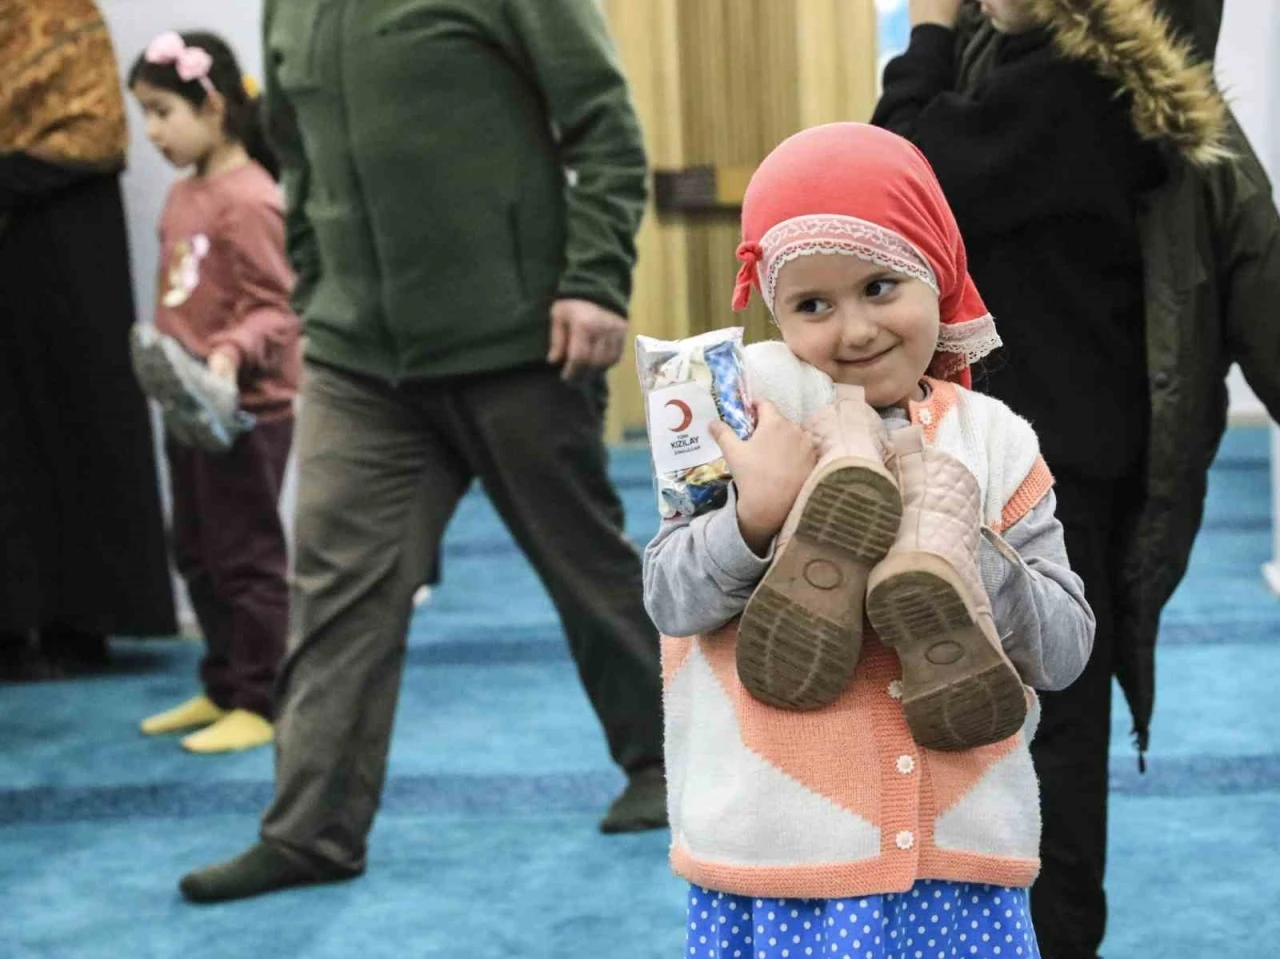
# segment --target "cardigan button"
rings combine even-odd
[[[932,424],[933,418],[932,412],[928,407],[920,410],[918,417],[921,424],[928,426]]]
[[[903,693],[903,685],[901,680],[896,679],[888,684],[887,692],[890,697],[895,700],[901,700]]]
[[[898,833],[896,837],[896,844],[900,850],[907,851],[913,847],[914,843],[914,836],[912,832],[907,830],[903,830]]]
[[[903,775],[909,775],[915,771],[915,760],[911,755],[905,754],[897,758],[896,767],[898,772]]]

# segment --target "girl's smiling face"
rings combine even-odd
[[[864,387],[868,404],[882,408],[924,398],[920,383],[936,352],[940,321],[938,297],[926,283],[847,254],[803,255],[785,264],[779,273],[775,294],[775,316],[785,341],[795,355],[831,376],[836,383]]]

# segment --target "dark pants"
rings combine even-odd
[[[273,687],[285,649],[288,621],[287,546],[278,504],[294,429],[293,419],[259,424],[223,455],[214,455],[168,442],[167,451],[173,496],[173,545],[176,565],[183,577],[208,649],[199,669],[207,697],[223,709],[245,709],[271,719]]]
[[[1133,515],[1139,483],[1132,480],[1109,482],[1077,478],[1058,473],[1055,492],[1072,569],[1081,577],[1098,625],[1091,657],[1081,677],[1065,691],[1041,693],[1042,717],[1031,750],[1040,781],[1043,820],[1042,871],[1031,894],[1033,920],[1043,959],[1096,959],[1106,923],[1105,875],[1107,836],[1108,773],[1114,652],[1117,642],[1114,598],[1120,562],[1118,539],[1127,517]]]
[[[295,576],[289,653],[279,684],[275,799],[263,818],[262,837],[344,870],[363,869],[367,836],[381,796],[414,593],[427,579],[450,517],[474,478],[478,479],[552,597],[588,697],[602,724],[614,762],[630,773],[662,762],[662,728],[657,635],[643,608],[640,559],[623,534],[623,509],[607,475],[607,453],[601,438],[605,398],[602,380],[567,385],[547,366],[399,387],[310,364],[305,371],[299,433],[299,492],[295,533]]]

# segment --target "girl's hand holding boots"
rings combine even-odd
[[[812,437],[805,429],[789,421],[767,400],[756,404],[756,430],[749,440],[741,441],[726,424],[718,422],[711,424],[712,437],[720,447],[733,475],[737,493],[737,519],[744,541],[757,556],[767,556],[772,541],[781,529],[801,489],[815,466],[818,456]]]

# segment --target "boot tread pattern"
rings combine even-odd
[[[834,701],[852,679],[860,650],[860,626],[858,642],[850,642],[849,626],[815,614],[779,591],[765,587],[752,600],[752,617],[744,619],[739,635],[738,658],[740,676],[751,694],[762,701],[780,708],[803,710],[820,708]]]
[[[897,652],[903,667],[904,711],[916,742],[929,749],[953,751],[997,743],[1015,734],[1024,724],[1027,705],[1021,680],[1009,662],[974,621],[959,593],[945,580],[925,571],[901,573],[877,585],[867,598],[867,613],[881,640]]]
[[[837,471],[828,477],[814,490],[797,527],[796,535],[842,550],[867,563],[876,563],[888,552],[897,534],[901,518],[901,500],[891,482],[873,471],[851,467]]]
[[[797,710],[819,709],[834,702],[851,682],[861,650],[865,585],[870,568],[888,552],[896,535],[901,513],[901,499],[892,482],[869,469],[845,466],[824,477],[808,497],[792,541],[783,548],[748,604],[739,627],[737,658],[739,678],[754,697],[770,705]]]

